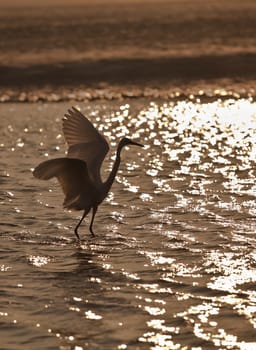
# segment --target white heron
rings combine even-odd
[[[68,209],[75,210],[85,210],[80,220],[74,230],[76,237],[80,240],[78,229],[87,214],[92,210],[92,216],[89,228],[90,232],[94,237],[93,226],[94,219],[99,205],[106,197],[112,185],[119,167],[121,159],[120,153],[124,146],[129,145],[144,146],[125,137],[119,143],[117,147],[116,156],[112,169],[106,181],[102,182],[100,171],[102,163],[106,155],[109,150],[109,146],[106,140],[97,130],[89,120],[76,108],[72,107],[65,115],[63,119],[63,131],[65,139],[68,145],[68,150],[67,157],[52,159],[42,162],[34,169],[33,174],[37,179],[47,180],[56,177],[61,186],[65,196],[63,206]]]

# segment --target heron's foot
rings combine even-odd
[[[92,229],[93,228],[90,228],[90,232],[92,237],[95,237],[96,236]]]
[[[79,242],[81,242],[80,236],[79,236],[77,228],[76,230],[75,228],[74,232]]]

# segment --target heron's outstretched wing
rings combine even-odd
[[[103,161],[109,149],[108,144],[104,137],[100,134],[89,120],[76,108],[72,107],[65,116],[63,120],[63,132],[67,143],[69,147],[68,150],[68,158],[77,158],[82,160],[86,162],[89,174],[92,180],[96,184],[101,183],[100,170]]]
[[[65,195],[65,199],[63,204],[65,208],[77,210],[84,210],[89,209],[92,205],[93,200],[95,195],[95,189],[91,182],[89,177],[86,163],[83,161],[78,159],[64,158],[58,158],[45,161],[41,163],[34,169],[33,174],[36,178],[47,180],[56,177],[60,184]]]

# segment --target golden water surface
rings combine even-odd
[[[111,143],[111,153],[105,163],[102,174],[106,178],[114,158],[114,148],[121,137],[128,136],[145,145],[144,149],[127,148],[123,151],[121,168],[107,200],[100,206],[95,222],[96,238],[90,238],[87,218],[79,229],[82,240],[80,247],[76,242],[73,229],[81,214],[63,211],[61,204],[64,198],[56,181],[43,182],[33,178],[31,171],[41,160],[63,156],[66,148],[61,130],[61,118],[70,106],[64,103],[54,104],[0,104],[0,163],[0,206],[1,214],[0,237],[0,350],[56,349],[65,350],[104,349],[152,349],[156,350],[177,349],[256,349],[256,218],[255,186],[256,130],[256,103],[251,99],[236,99],[203,101],[192,99],[184,101],[144,101],[81,103],[79,106]]]

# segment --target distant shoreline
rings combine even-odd
[[[256,97],[256,73],[256,54],[240,54],[242,55],[208,56],[194,57],[143,59],[122,59],[94,60],[22,66],[0,66],[0,102],[31,102],[44,101],[53,102],[74,100],[79,101],[108,100],[131,98],[190,98],[190,96],[205,97]]]
[[[153,85],[158,86],[169,84],[175,81],[179,81],[183,83],[188,82],[202,80],[224,79],[245,80],[256,80],[256,54],[242,54],[215,56],[183,57],[159,58],[112,59],[98,60],[88,60],[73,62],[61,62],[53,64],[14,65],[0,65],[0,89],[7,88],[24,88],[29,86],[38,87],[48,86],[57,87],[63,86],[74,87],[81,85],[93,87],[103,82],[112,85],[135,85],[140,86]]]

